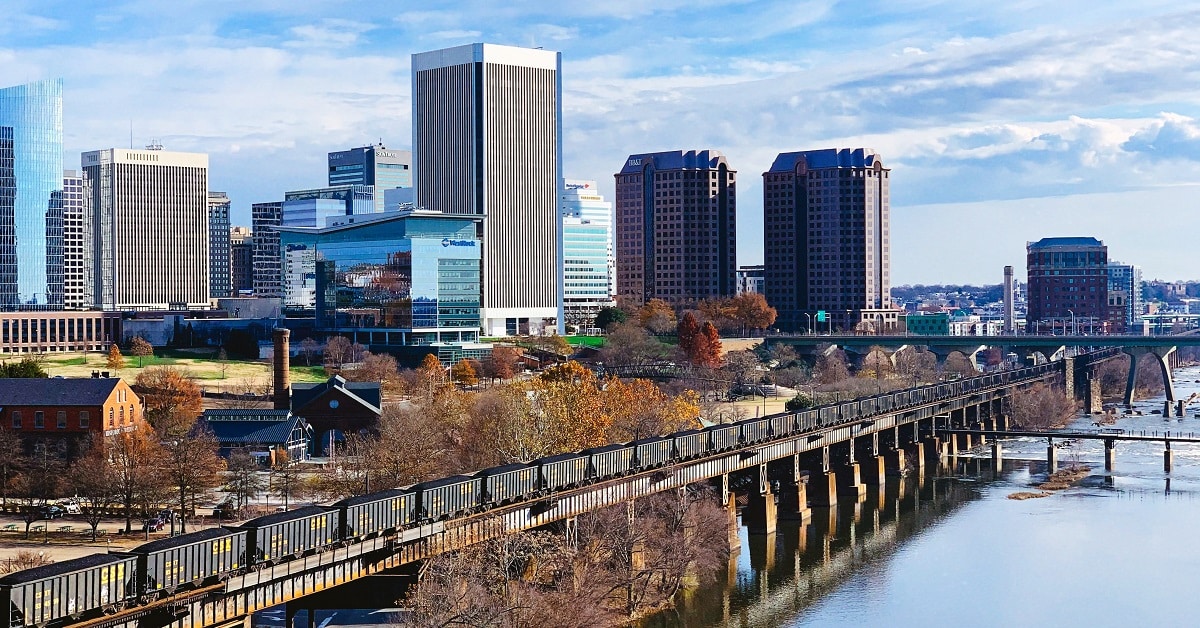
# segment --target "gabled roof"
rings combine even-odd
[[[103,404],[122,380],[118,378],[56,378],[0,378],[0,407],[31,405],[60,406],[93,406]]]
[[[349,382],[340,376],[336,375],[321,383],[293,384],[292,389],[292,409],[298,411],[331,390],[337,389],[377,413],[381,413],[381,384],[377,382]]]
[[[304,422],[300,417],[291,415],[288,410],[256,409],[232,410],[225,409],[217,410],[210,409],[205,411],[194,429],[208,429],[221,444],[264,444],[287,443],[297,424]]]

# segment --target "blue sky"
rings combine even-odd
[[[78,152],[129,144],[131,120],[135,146],[158,138],[168,149],[209,152],[211,186],[231,194],[235,221],[248,224],[250,203],[281,199],[283,191],[323,185],[325,153],[382,139],[392,149],[411,145],[409,56],[415,52],[478,41],[549,48],[563,52],[566,174],[598,180],[611,199],[612,176],[629,153],[692,148],[722,150],[739,172],[739,263],[758,263],[762,259],[761,175],[778,152],[833,147],[875,147],[892,173],[892,283],[998,283],[1005,263],[1024,269],[1024,243],[1047,236],[1090,235],[1105,240],[1112,258],[1142,265],[1147,278],[1200,279],[1196,263],[1200,175],[1200,11],[1178,2],[943,2],[924,0],[878,2],[693,0],[580,2],[306,2],[302,0],[117,0],[99,3],[8,0],[0,30],[0,86],[60,76],[65,79],[66,166],[78,167]]]

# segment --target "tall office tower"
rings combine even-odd
[[[1107,247],[1099,240],[1089,237],[1046,238],[1027,244],[1028,304],[1026,330],[1035,333],[1063,333],[1073,335],[1083,332],[1102,330],[1108,307],[1108,270]]]
[[[282,297],[282,262],[278,229],[282,220],[282,202],[269,202],[252,204],[253,259],[252,282],[254,295],[260,297]]]
[[[53,79],[0,89],[0,310],[60,309],[63,305],[63,191],[62,79]]]
[[[1106,329],[1107,333],[1141,333],[1143,300],[1142,291],[1142,275],[1140,266],[1123,264],[1112,260],[1107,266],[1108,274],[1107,298],[1109,309],[1107,317],[1109,323]]]
[[[1016,330],[1015,319],[1015,289],[1014,270],[1012,266],[1004,266],[1003,304],[1004,308],[1003,331],[1004,335],[1010,335],[1014,334]]]
[[[209,307],[210,291],[208,205],[208,154],[164,151],[154,145],[144,150],[114,148],[83,153],[82,158],[85,181],[91,196],[86,204],[85,229],[92,248],[88,280],[94,307],[107,310],[203,309]]]
[[[484,44],[473,44],[413,55],[413,147],[416,205],[427,209],[450,214],[482,216],[482,305],[480,309],[483,333],[489,336],[540,332],[562,322],[560,282],[561,237],[558,205],[562,175],[562,117],[561,56],[558,52]]]
[[[606,227],[606,264],[608,277],[607,296],[606,300],[611,301],[611,296],[616,294],[615,277],[615,252],[613,240],[613,204],[601,196],[596,181],[566,179],[564,183],[564,188],[561,199],[561,209],[563,217],[577,219],[591,224]],[[564,235],[564,257],[566,253],[565,233]]]
[[[234,226],[230,229],[230,259],[229,263],[231,278],[231,290],[232,296],[239,296],[253,292],[253,237],[250,227]]]
[[[862,329],[884,334],[896,330],[899,313],[891,308],[890,289],[889,169],[884,167],[878,154],[870,148],[813,150],[778,154],[771,168],[763,174],[764,200],[764,289],[767,302],[778,311],[776,326],[785,331],[808,331],[823,328],[846,331]]]
[[[705,298],[733,296],[736,292],[736,171],[732,170],[723,154],[712,149],[631,155],[620,172],[616,174],[616,250],[617,296],[627,302],[638,306],[656,297],[675,305],[690,304]]]
[[[381,143],[375,145],[328,153],[328,185],[332,187],[346,185],[365,185],[374,187],[374,212],[385,212],[385,191],[398,188],[412,188],[412,151],[389,150]]]
[[[85,194],[82,177],[78,171],[66,170],[63,174],[63,283],[64,287],[63,308],[68,309],[86,309],[90,304],[85,281],[86,276],[85,267],[87,256],[87,245],[84,226]]]
[[[232,297],[230,261],[230,212],[231,202],[225,192],[208,192],[208,203],[210,294],[212,298]]]

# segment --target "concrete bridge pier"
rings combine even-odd
[[[1162,416],[1165,418],[1171,417],[1172,413],[1172,409],[1173,403],[1169,400],[1165,401],[1164,400],[1164,404]]]
[[[828,471],[814,474],[810,476],[809,489],[812,506],[827,507],[835,507],[838,502],[838,485],[837,474],[832,471]]]
[[[1097,377],[1089,377],[1088,382],[1087,392],[1085,400],[1085,410],[1090,414],[1097,414],[1103,412],[1103,402],[1101,382]]]
[[[1172,355],[1177,348],[1173,347],[1128,347],[1123,350],[1130,358],[1124,402],[1127,407],[1132,407],[1136,382],[1139,369],[1139,363],[1142,357],[1149,354],[1154,355],[1161,371],[1167,401],[1172,402],[1176,400],[1170,364]]]
[[[774,494],[769,490],[765,493],[750,493],[748,504],[743,511],[743,522],[746,526],[749,533],[753,535],[773,535],[777,529],[777,506]]]
[[[1111,439],[1104,440],[1105,448],[1105,471],[1113,471],[1115,467],[1115,456],[1116,452],[1115,445],[1115,440]]]
[[[1164,473],[1171,473],[1173,469],[1173,452],[1171,449],[1171,445],[1170,441],[1165,441],[1164,460]]]
[[[876,486],[882,486],[886,485],[886,464],[884,456],[876,455],[866,458],[861,464],[862,481],[865,485]]]
[[[808,504],[807,491],[807,480],[802,480],[790,486],[785,486],[781,491],[778,498],[777,511],[778,518],[784,520],[805,522],[811,519],[812,511]]]
[[[725,503],[725,509],[728,516],[728,520],[729,546],[731,554],[735,555],[741,552],[741,543],[739,533],[739,527],[737,515],[737,508],[736,495],[731,492],[727,496]]]
[[[856,502],[862,500],[865,496],[866,488],[861,479],[859,463],[853,462],[840,469],[837,475],[838,483],[837,494],[854,498]]]
[[[1177,403],[1176,417],[1182,418],[1185,417],[1185,410],[1186,400],[1178,400]]]
[[[1052,474],[1057,471],[1057,449],[1054,445],[1053,438],[1048,438],[1047,457],[1048,471]]]
[[[997,440],[992,442],[991,448],[992,460],[994,468],[996,472],[1000,471],[1002,463],[1002,446],[999,440]]]

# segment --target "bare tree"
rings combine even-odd
[[[134,430],[107,437],[105,447],[116,474],[116,487],[119,501],[124,511],[126,522],[125,529],[127,533],[131,531],[133,514],[140,505],[163,497],[169,489],[168,480],[162,472],[164,452],[154,431],[146,424]]]
[[[301,352],[305,358],[306,366],[311,366],[313,358],[315,357],[318,348],[318,344],[312,337],[305,337],[300,343]]]
[[[234,498],[239,510],[248,504],[266,489],[266,482],[260,474],[260,466],[257,460],[245,449],[239,449],[231,453],[227,465],[226,481],[223,490]]]
[[[1006,409],[1013,422],[1015,427],[1028,430],[1044,430],[1062,427],[1074,417],[1078,411],[1078,405],[1059,383],[1052,385],[1037,383],[1027,388],[1015,390],[1006,401]]]
[[[181,533],[186,533],[186,523],[189,513],[195,510],[197,498],[220,485],[221,475],[225,468],[225,462],[217,454],[218,442],[211,432],[203,429],[185,438],[175,439],[166,443],[163,461],[166,479],[174,488],[181,520]]]
[[[80,498],[79,504],[82,517],[91,526],[92,542],[96,541],[98,526],[111,509],[120,503],[120,476],[104,448],[103,441],[94,445],[71,466],[68,479],[69,485],[75,496]]]

